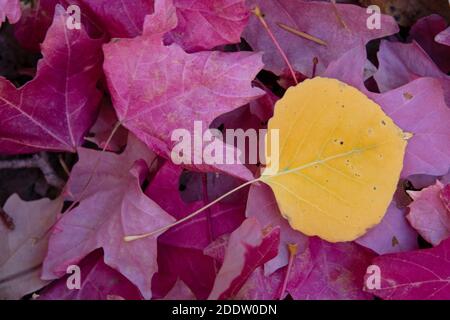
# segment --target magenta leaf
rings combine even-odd
[[[381,280],[381,285],[379,289],[366,289],[370,292],[383,299],[396,300],[405,300],[409,299],[413,300],[450,299],[450,262],[449,258],[450,250],[450,239],[444,241],[438,246],[434,248],[380,256],[374,259],[372,263],[380,268]]]
[[[396,42],[382,41],[380,45],[380,51],[378,52],[379,68],[374,77],[381,92],[385,92],[403,86],[416,79],[422,77],[429,77],[438,79],[443,90],[447,104],[450,108],[450,78],[440,70],[424,50],[415,42],[407,44]]]
[[[283,299],[289,294],[294,300],[323,300],[327,299],[338,300],[361,300],[372,299],[371,295],[363,291],[364,283],[364,276],[371,261],[375,256],[373,252],[355,243],[329,243],[313,236],[304,250],[297,253],[293,261],[291,272],[287,275],[287,267],[280,269],[268,277],[263,275],[262,268],[257,269],[242,288],[236,298],[243,299]],[[286,292],[281,292],[283,284],[287,280]]]
[[[1,120],[0,131],[0,153],[6,153],[13,154],[34,152],[40,150],[65,151],[75,152],[77,147],[82,144],[84,135],[94,121],[101,93],[96,89],[96,84],[100,77],[102,57],[101,50],[101,41],[90,39],[84,30],[70,30],[66,28],[67,15],[62,7],[57,6],[53,23],[42,46],[44,58],[39,61],[37,74],[35,78],[17,90],[7,79],[0,78],[0,116]]]
[[[280,241],[278,251],[278,255],[264,264],[264,271],[265,275],[269,275],[288,264],[289,257],[288,244],[297,244],[299,252],[305,250],[307,243],[307,237],[299,232],[291,228],[287,220],[283,218],[280,212],[274,195],[270,188],[264,184],[251,186],[248,198],[246,213],[246,217],[253,217],[257,219],[264,228],[271,228],[280,227]]]
[[[446,73],[450,72],[450,62],[448,58],[450,54],[450,46],[440,43],[439,38],[443,36],[438,36],[441,32],[445,32],[448,24],[444,18],[436,14],[435,14],[419,19],[412,27],[410,31],[410,37],[416,41],[428,54],[442,71]]]
[[[275,228],[269,231],[261,229],[261,226],[255,218],[249,218],[244,221],[240,227],[233,232],[230,236],[223,263],[218,273],[211,293],[208,299],[227,299],[235,296],[255,269],[276,256],[279,243],[279,228]]]
[[[207,0],[174,0],[174,4],[177,9],[178,24],[176,28],[170,32],[169,37],[181,46],[187,51],[194,51],[210,49],[223,44],[239,43],[241,34],[248,21],[249,15],[249,11],[245,4],[245,0],[217,0],[213,1]]]
[[[211,290],[217,270],[213,259],[203,254],[203,250],[213,241],[222,235],[233,231],[244,221],[244,215],[247,192],[241,192],[223,200],[199,215],[167,231],[158,238],[158,255],[159,270],[153,282],[154,291],[161,297],[166,295],[168,289],[179,279],[185,283],[198,298],[206,298]],[[155,199],[158,205],[178,220],[199,209],[208,203],[241,183],[240,181],[229,176],[212,174],[198,173],[183,171],[182,167],[167,162],[162,166],[148,186],[146,193],[149,197]],[[181,258],[185,263],[179,263]]]
[[[163,7],[153,15],[148,17],[145,23],[143,36],[132,39],[124,39],[104,45],[105,60],[104,69],[115,108],[119,119],[124,125],[158,154],[170,159],[172,147],[176,144],[170,139],[173,129],[185,129],[192,133],[194,129],[194,119],[200,122],[204,131],[214,119],[221,114],[232,110],[251,101],[261,94],[261,90],[252,87],[251,82],[262,66],[259,54],[245,52],[225,53],[215,51],[186,54],[176,43],[169,46],[163,46],[161,35],[176,25],[175,10],[170,7]],[[241,165],[228,166],[224,165],[196,164],[191,167],[201,171],[226,171],[246,179],[251,179],[250,173]]]
[[[81,279],[81,286],[79,290],[68,289],[67,284],[67,276],[55,281],[39,294],[39,300],[110,300],[114,297],[120,297],[127,300],[141,300],[142,297],[138,289],[126,278],[121,274],[104,263],[101,250],[96,250],[83,259],[80,263]]]
[[[151,280],[153,275],[157,270],[157,235],[137,241],[129,242],[124,242],[124,236],[138,234],[142,231],[143,226],[154,230],[170,224],[174,219],[143,193],[140,187],[148,172],[148,167],[153,161],[155,157],[145,146],[134,138],[130,138],[126,151],[121,155],[100,152],[87,149],[79,149],[78,153],[80,160],[74,168],[68,184],[68,195],[70,200],[81,200],[78,206],[63,215],[54,228],[50,238],[48,253],[44,263],[43,279],[55,279],[64,274],[68,265],[77,263],[88,254],[98,248],[103,248],[105,263],[120,272],[138,287],[145,298],[151,298]],[[87,182],[92,175],[91,183],[86,187]]]

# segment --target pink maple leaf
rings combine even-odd
[[[157,270],[157,235],[137,241],[129,242],[124,242],[124,236],[136,234],[142,231],[143,227],[157,229],[172,223],[174,219],[142,192],[141,185],[148,173],[148,167],[156,157],[147,148],[135,138],[130,138],[127,148],[123,154],[103,153],[87,149],[79,149],[78,153],[80,159],[72,171],[68,184],[68,194],[70,200],[81,200],[78,206],[69,212],[65,213],[55,226],[50,237],[48,253],[44,262],[43,273],[43,279],[55,279],[64,274],[68,265],[75,264],[88,254],[98,248],[103,248],[105,263],[120,272],[138,287],[145,298],[151,298],[151,280],[153,275]],[[91,184],[87,184],[92,175]],[[98,167],[94,170],[97,163]]]
[[[193,133],[194,120],[200,121],[204,130],[219,115],[243,105],[263,94],[260,89],[252,87],[251,82],[262,66],[260,55],[248,52],[226,53],[215,51],[189,54],[176,44],[165,46],[162,41],[162,35],[176,26],[175,8],[162,1],[157,3],[156,14],[147,17],[144,26],[144,35],[133,39],[123,39],[104,45],[105,60],[104,69],[113,100],[113,104],[121,123],[160,155],[170,159],[172,147],[176,144],[170,139],[174,129],[185,129]],[[243,165],[194,164],[189,167],[202,171],[225,171],[245,179],[252,179],[249,172]]]

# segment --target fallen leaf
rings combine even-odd
[[[389,206],[385,215],[379,224],[372,229],[371,229],[363,236],[356,240],[357,243],[374,251],[379,254],[402,252],[418,249],[418,234],[411,226],[406,219],[406,209],[398,208],[395,200],[393,200]]]
[[[103,255],[100,250],[96,250],[83,259],[80,263],[81,279],[81,284],[80,289],[74,290],[68,289],[67,284],[68,275],[53,282],[41,292],[39,294],[39,300],[110,300],[110,296],[119,296],[123,299],[130,300],[141,300],[142,297],[138,289],[127,279],[121,274],[104,263],[103,259]]]
[[[381,281],[381,285],[379,289],[366,289],[366,290],[383,299],[392,300],[445,300],[450,299],[450,262],[448,258],[450,249],[450,238],[434,248],[418,250],[408,252],[384,255],[374,259],[372,263],[380,268]]]
[[[15,226],[14,230],[9,230],[0,222],[0,300],[5,299],[20,299],[25,295],[38,290],[48,283],[40,279],[42,263],[47,252],[48,238],[47,230],[53,225],[62,207],[62,198],[51,200],[47,198],[28,202],[22,200],[18,195],[14,194],[6,202],[4,209],[13,220]]]
[[[217,0],[213,1],[207,0],[174,0],[173,2],[177,10],[178,24],[176,28],[169,33],[168,37],[180,45],[187,51],[196,51],[200,50],[211,49],[217,46],[226,44],[239,43],[241,34],[247,24],[249,16],[249,11],[244,0]]]
[[[448,73],[450,70],[450,62],[448,58],[450,54],[450,49],[447,45],[440,43],[438,34],[445,31],[448,25],[445,19],[437,14],[434,14],[427,17],[425,17],[417,21],[412,27],[410,31],[410,37],[416,41],[427,53],[436,64],[444,73]]]
[[[21,14],[20,1],[18,0],[0,0],[0,25],[1,27],[2,23],[6,21],[6,18],[8,18],[8,22],[12,24],[16,23],[20,18]]]
[[[447,104],[450,108],[450,77],[441,71],[423,49],[415,42],[406,44],[386,41],[382,41],[380,45],[380,49],[378,53],[379,67],[374,77],[381,92],[383,93],[390,90],[395,89],[407,84],[416,79],[422,77],[428,77],[437,79],[442,87]],[[411,95],[410,91],[403,91],[408,93]]]
[[[271,228],[280,227],[280,241],[277,256],[270,260],[264,264],[264,273],[267,277],[274,272],[288,264],[289,257],[288,244],[293,244],[297,245],[299,251],[303,251],[307,243],[307,237],[301,233],[291,228],[287,220],[283,218],[280,212],[274,195],[270,187],[264,184],[259,185],[252,185],[249,192],[246,211],[246,216],[256,218],[262,226],[264,228]]]
[[[444,190],[444,185],[437,180],[435,184],[420,191],[407,191],[414,201],[408,206],[410,210],[407,219],[425,240],[435,246],[450,236],[450,211],[446,209],[444,202],[441,198],[441,195]]]
[[[255,218],[248,218],[243,222],[241,226],[230,235],[222,266],[218,273],[211,293],[208,299],[215,300],[233,298],[251,274],[255,269],[276,256],[279,243],[279,229],[276,228],[265,233],[261,228],[261,226]]]
[[[144,27],[144,35],[133,39],[124,39],[104,45],[105,59],[104,69],[112,96],[113,104],[119,119],[123,125],[143,141],[159,155],[169,159],[175,142],[170,139],[174,129],[185,129],[192,133],[194,129],[194,119],[200,122],[205,131],[214,118],[245,104],[261,95],[262,90],[252,87],[251,82],[262,66],[259,54],[245,52],[225,53],[215,51],[186,54],[176,43],[165,47],[162,42],[162,34],[176,26],[175,8],[168,6],[157,9],[155,14],[147,17]],[[244,179],[252,179],[250,172],[243,165],[194,164],[188,167],[201,171],[225,171]]]
[[[268,277],[263,274],[261,268],[255,271],[237,295],[238,299],[284,299],[288,294],[296,300],[370,300],[373,296],[363,291],[364,279],[367,267],[375,256],[373,252],[352,242],[342,243],[329,243],[318,238],[309,238],[309,242],[305,250],[299,251],[294,258],[291,273],[287,275],[287,267],[279,270]],[[288,275],[287,281],[286,292],[281,292],[282,286]]]
[[[29,153],[41,150],[66,151],[75,152],[77,147],[83,142],[84,135],[95,119],[98,104],[101,95],[95,86],[100,77],[102,56],[100,46],[102,41],[90,39],[84,30],[67,30],[66,25],[67,15],[62,7],[57,6],[53,23],[48,32],[42,47],[44,58],[39,61],[37,74],[35,78],[17,90],[7,79],[0,78],[0,116],[1,120],[0,133],[0,152],[10,154]]]
[[[203,254],[203,250],[220,236],[231,232],[239,226],[245,218],[244,214],[247,192],[244,191],[221,201],[205,212],[185,222],[170,229],[160,236],[158,240],[158,258],[159,270],[153,281],[153,289],[161,296],[165,296],[170,288],[178,279],[184,282],[199,299],[205,299],[210,292],[218,269],[213,260]],[[178,220],[195,211],[224,193],[239,185],[240,181],[232,177],[219,174],[208,173],[210,174],[184,171],[182,167],[166,162],[159,170],[146,189],[146,193],[150,198],[154,199],[159,206]],[[206,190],[204,184],[206,179]],[[178,263],[182,259],[183,263]]]
[[[170,301],[177,300],[196,300],[195,296],[189,288],[183,281],[179,280],[178,279],[174,286],[169,293],[165,296],[163,300],[172,300]]]
[[[411,133],[412,137],[408,141],[401,177],[405,178],[414,174],[424,174],[438,176],[445,175],[449,171],[450,155],[450,116],[450,112],[445,103],[444,94],[439,79],[422,77],[414,80],[398,88],[379,94],[367,91],[362,80],[365,61],[365,48],[361,46],[349,51],[331,64],[325,73],[325,76],[338,79],[357,88],[363,92],[371,99],[381,106],[384,112],[404,131]],[[404,93],[412,95],[411,99],[405,98]]]
[[[435,37],[435,41],[439,43],[443,44],[447,46],[450,46],[450,27],[447,27],[446,29],[441,32],[437,35]]]
[[[333,8],[333,4],[326,2],[294,0],[279,0],[275,1],[253,0],[247,3],[253,9],[257,4],[265,16],[264,18],[287,56],[294,69],[307,76],[312,74],[314,57],[318,58],[318,63],[316,69],[316,75],[322,75],[329,63],[338,58],[345,52],[362,43],[365,44],[373,39],[379,38],[398,32],[398,27],[393,18],[385,15],[381,15],[381,28],[371,30],[367,28],[367,20],[369,16],[364,8],[348,4],[336,4],[339,15],[345,23],[347,28],[343,27]],[[262,26],[257,17],[252,16],[243,35],[254,51],[264,51],[263,60],[266,69],[280,75],[286,67],[284,62],[269,36]],[[312,41],[302,38],[279,27],[276,23],[283,23],[295,29],[316,37],[326,42],[326,46],[320,45]]]
[[[394,193],[402,166],[406,140],[404,134],[382,110],[379,106],[358,90],[334,79],[322,78],[315,78],[288,89],[283,98],[278,101],[275,107],[275,115],[269,122],[268,130],[279,129],[279,164],[277,172],[268,174],[263,172],[260,180],[268,184],[273,190],[282,215],[288,220],[292,228],[310,236],[317,235],[326,240],[332,242],[353,240],[381,221]]]
[[[157,235],[139,241],[129,242],[124,241],[124,235],[137,233],[144,226],[157,229],[173,222],[173,218],[142,192],[141,185],[148,172],[148,167],[156,156],[134,137],[130,137],[127,148],[122,155],[79,148],[78,152],[79,160],[72,171],[68,184],[68,191],[69,200],[80,200],[79,206],[64,214],[53,229],[49,242],[48,254],[44,262],[43,273],[43,279],[53,279],[58,278],[64,274],[68,265],[77,263],[88,254],[98,248],[103,248],[105,263],[120,272],[139,288],[143,296],[147,299],[151,298],[151,280],[153,275],[157,270]],[[86,185],[90,179],[91,183]]]

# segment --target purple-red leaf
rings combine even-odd
[[[153,282],[154,292],[163,297],[178,278],[184,282],[198,298],[206,298],[211,290],[217,270],[213,259],[203,254],[203,250],[213,241],[225,233],[230,233],[238,227],[244,219],[244,215],[247,192],[242,192],[228,197],[197,216],[167,231],[158,238],[158,256],[159,270]],[[147,188],[146,194],[155,200],[159,206],[178,220],[197,210],[218,197],[241,183],[240,181],[231,177],[219,174],[209,174],[183,171],[182,167],[167,162],[159,170]],[[140,232],[152,231],[144,229]],[[179,263],[181,258],[185,263]]]
[[[263,230],[258,222],[255,218],[248,218],[243,224],[230,235],[222,266],[218,273],[211,293],[208,299],[226,299],[233,298],[251,275],[257,268],[276,256],[278,249],[280,232],[279,234],[279,227],[271,230]]]
[[[48,32],[42,48],[44,58],[39,61],[37,74],[35,78],[18,89],[6,79],[0,77],[0,153],[6,153],[13,154],[34,152],[40,150],[74,151],[82,144],[84,135],[95,119],[101,94],[96,88],[96,84],[100,77],[102,57],[101,50],[101,41],[89,38],[84,29],[78,30],[69,30],[66,26],[67,15],[62,7],[57,6],[53,23]]]
[[[298,246],[298,250],[301,251],[305,250],[307,243],[307,237],[299,232],[291,228],[287,220],[283,218],[279,209],[274,195],[270,187],[264,184],[251,186],[248,198],[246,212],[246,216],[256,218],[264,228],[271,228],[280,227],[280,241],[277,256],[265,263],[264,268],[265,275],[269,275],[288,264],[289,257],[288,244],[294,244]]]
[[[372,263],[380,268],[381,280],[381,285],[379,289],[366,289],[370,292],[383,299],[400,300],[428,300],[435,299],[442,300],[450,299],[450,239],[444,241],[438,246],[434,248],[380,256],[374,259]]]
[[[425,17],[417,21],[410,30],[410,37],[416,41],[428,54],[442,71],[446,73],[450,72],[450,59],[447,58],[450,56],[450,47],[440,42],[439,40],[442,36],[441,32],[445,32],[448,24],[444,18],[436,14],[435,14]]]
[[[120,297],[127,300],[140,300],[142,297],[138,289],[127,279],[121,274],[104,263],[101,250],[96,250],[81,261],[79,266],[81,273],[80,289],[68,289],[67,284],[67,276],[55,281],[39,294],[39,300],[110,300],[114,297]]]
[[[216,51],[188,54],[176,44],[164,47],[161,34],[172,29],[176,24],[175,10],[169,6],[158,9],[154,15],[147,17],[144,28],[144,36],[112,42],[104,46],[105,58],[104,68],[114,105],[120,121],[139,138],[160,155],[170,159],[172,147],[177,143],[171,140],[173,129],[184,129],[193,134],[195,120],[202,124],[203,130],[207,129],[212,120],[221,114],[232,110],[253,100],[263,92],[259,89],[253,88],[251,82],[262,66],[260,55],[248,52],[224,53]],[[250,173],[241,165],[227,165],[196,164],[191,167],[201,171],[226,171],[246,179],[251,179]]]

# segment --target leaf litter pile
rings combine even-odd
[[[360,299],[450,299],[450,51],[449,10],[448,1],[411,1],[415,14],[399,1],[193,0],[0,0],[0,299]],[[177,164],[172,153],[175,144],[171,134],[178,128],[194,135],[195,122],[223,133],[228,129],[278,130],[279,145],[268,139],[264,151],[279,147],[279,162],[275,172],[265,164],[196,162]],[[233,142],[216,140],[216,152],[241,148]],[[383,14],[365,8],[376,4]]]

